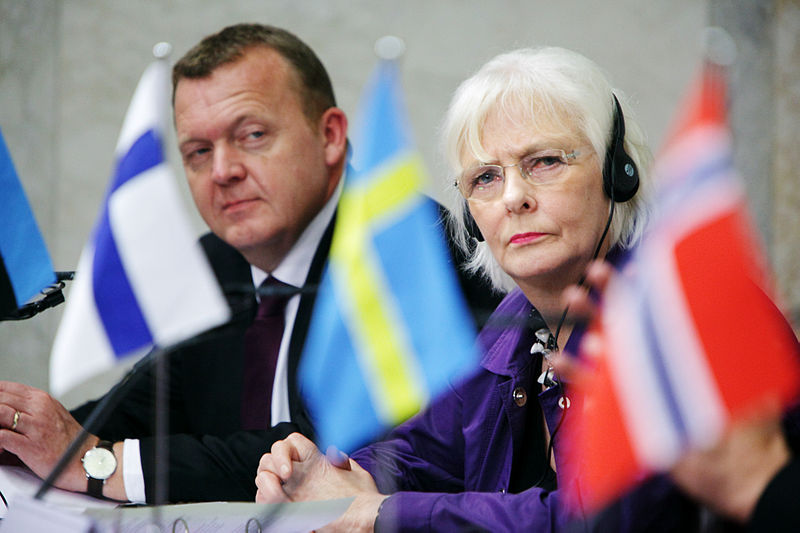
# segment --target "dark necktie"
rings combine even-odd
[[[266,429],[270,427],[271,398],[277,360],[284,328],[284,310],[286,303],[291,296],[290,286],[270,277],[262,283],[260,288],[265,294],[260,295],[260,302],[254,321],[245,333],[245,359],[241,416],[243,429]]]

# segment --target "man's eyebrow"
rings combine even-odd
[[[267,126],[267,121],[253,113],[248,112],[239,115],[225,127],[222,129],[227,133],[234,131],[244,123],[252,119],[258,119],[259,122]],[[177,141],[180,148],[185,144],[196,142],[208,142],[208,139],[204,137],[190,137],[183,140],[179,139]]]

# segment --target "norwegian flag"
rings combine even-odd
[[[591,371],[581,372],[570,389],[584,409],[566,418],[566,429],[576,444],[572,461],[578,489],[570,494],[572,503],[590,512],[601,508],[648,474],[669,469],[688,448],[710,447],[737,418],[786,405],[797,394],[800,377],[797,339],[776,303],[763,251],[748,216],[745,195],[733,168],[731,140],[726,121],[726,91],[723,67],[707,63],[684,105],[681,118],[654,166],[658,190],[655,215],[647,236],[606,290],[600,315],[591,326],[580,351]]]

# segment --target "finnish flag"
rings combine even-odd
[[[164,59],[152,63],[143,74],[126,115],[116,150],[116,168],[92,236],[81,254],[75,280],[68,295],[66,308],[54,342],[50,363],[50,389],[57,397],[96,374],[113,367],[122,358],[143,355],[155,346],[167,347],[227,321],[230,311],[208,262],[190,228],[173,175],[164,156],[163,143],[169,96],[169,67]]]

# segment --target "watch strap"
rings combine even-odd
[[[93,497],[103,499],[103,488],[106,480],[92,477],[87,473],[87,494]],[[100,440],[94,448],[104,448],[113,453],[113,443],[106,440]]]
[[[88,476],[87,476],[87,494],[95,498],[103,499],[103,487],[106,481]]]

